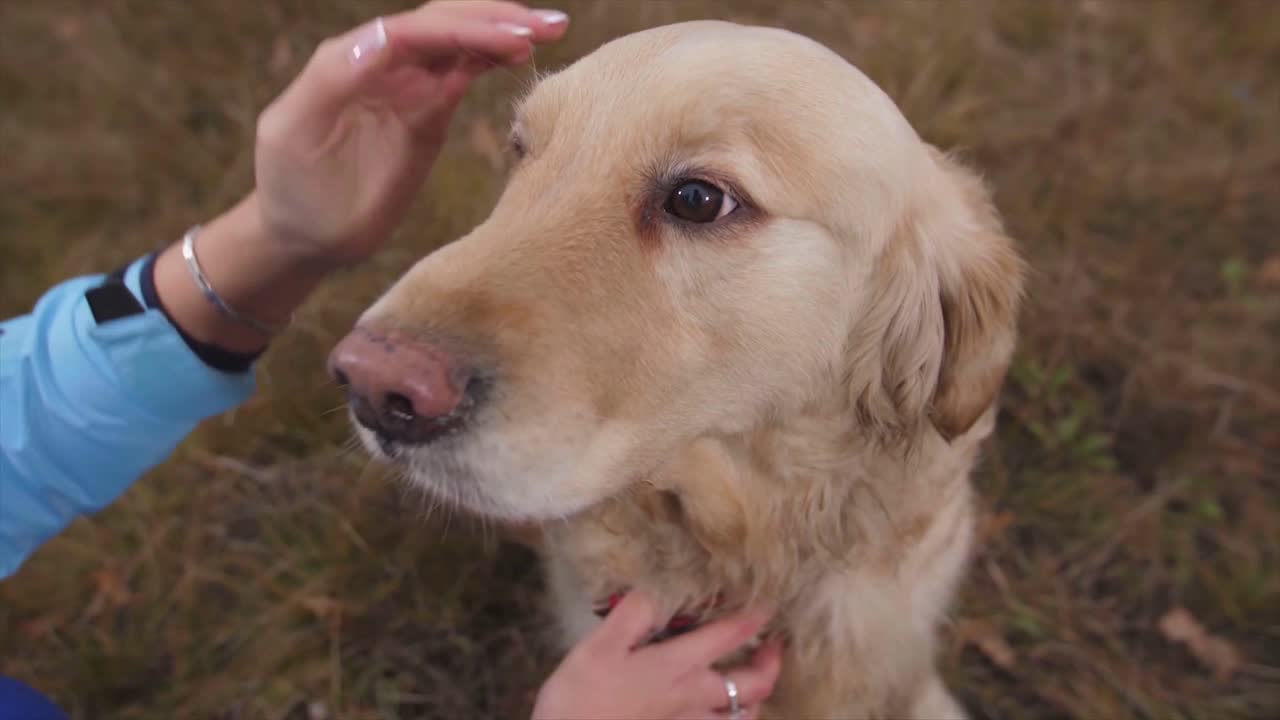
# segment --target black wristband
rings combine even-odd
[[[213,344],[202,342],[188,335],[172,317],[161,301],[155,288],[154,269],[158,254],[153,252],[146,259],[140,273],[140,280],[144,301],[148,308],[158,309],[162,312],[182,338],[185,343],[205,364],[214,369],[230,373],[242,373],[248,371],[266,349],[250,353],[232,351]]]

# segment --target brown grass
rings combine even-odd
[[[539,67],[559,67],[620,33],[679,19],[714,16],[786,26],[831,44],[885,87],[928,140],[963,151],[992,180],[1001,210],[1037,270],[1001,426],[978,479],[989,511],[980,552],[943,659],[949,680],[979,718],[1259,718],[1280,716],[1280,117],[1280,7],[1267,3],[834,3],[698,0],[686,2],[566,2],[576,20],[567,42],[538,53]],[[518,717],[550,664],[538,639],[538,573],[531,559],[454,521],[424,520],[423,502],[341,449],[348,432],[321,358],[362,307],[410,262],[483,218],[502,182],[464,131],[478,122],[504,123],[509,97],[531,73],[493,75],[470,98],[428,191],[388,253],[325,287],[261,367],[261,394],[241,410],[210,422],[111,510],[76,524],[0,587],[0,672],[26,679],[86,718]],[[249,186],[253,118],[293,74],[317,39],[395,5],[389,2],[287,0],[162,2],[0,3],[0,314],[23,313],[50,282],[77,274],[106,270],[226,207]],[[1160,632],[1159,619],[1179,606],[1237,650],[1243,662],[1227,680]]]

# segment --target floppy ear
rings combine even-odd
[[[1018,306],[1021,298],[1023,266],[1010,241],[997,226],[982,227],[973,235],[959,258],[958,266],[942,273],[940,299],[944,330],[944,347],[936,388],[929,410],[929,417],[942,436],[948,440],[968,430],[996,398],[1005,377],[1016,342]]]
[[[867,356],[853,366],[863,377],[856,403],[861,419],[887,429],[908,428],[927,417],[947,441],[967,431],[993,402],[1003,382],[1015,344],[1018,308],[1023,288],[1024,265],[1003,230],[986,191],[977,176],[933,150],[934,161],[941,170],[942,187],[927,196],[929,211],[905,220],[886,249],[875,274],[880,285],[852,347],[879,347],[879,367],[869,366]]]

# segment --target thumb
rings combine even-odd
[[[633,591],[626,594],[619,604],[612,610],[588,641],[600,650],[624,654],[629,653],[653,631],[657,613],[657,603],[654,598],[640,591]]]
[[[698,628],[692,632],[648,648],[646,652],[660,657],[663,664],[686,667],[705,667],[736,650],[761,631],[771,618],[772,612],[762,607],[749,611],[741,611]]]

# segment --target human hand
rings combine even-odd
[[[670,718],[729,718],[724,709],[729,705],[724,677],[731,679],[738,689],[741,718],[756,718],[760,703],[770,695],[780,670],[781,644],[775,639],[764,643],[748,665],[722,674],[709,665],[739,648],[763,628],[769,617],[759,612],[735,614],[665,642],[636,648],[654,628],[657,607],[651,598],[633,591],[608,615],[602,624],[570,652],[540,690],[533,714],[534,720],[637,720],[664,720]]]
[[[440,0],[365,25],[322,43],[297,78],[259,117],[255,157],[256,187],[243,201],[203,226],[195,251],[206,277],[223,302],[258,325],[230,319],[207,300],[190,277],[178,243],[164,251],[155,264],[156,291],[174,322],[194,339],[234,352],[258,352],[270,338],[261,328],[282,325],[330,270],[365,258],[377,250],[403,218],[440,151],[452,114],[472,80],[493,66],[523,63],[531,57],[534,44],[560,38],[568,25],[565,14],[494,0]]]
[[[370,23],[322,43],[294,82],[260,115],[255,156],[256,199],[266,235],[301,260],[337,266],[361,260],[377,250],[403,218],[438,155],[454,111],[472,80],[493,66],[522,64],[531,58],[534,44],[561,38],[567,26],[567,16],[555,10],[529,10],[520,4],[492,0],[439,0]]]

